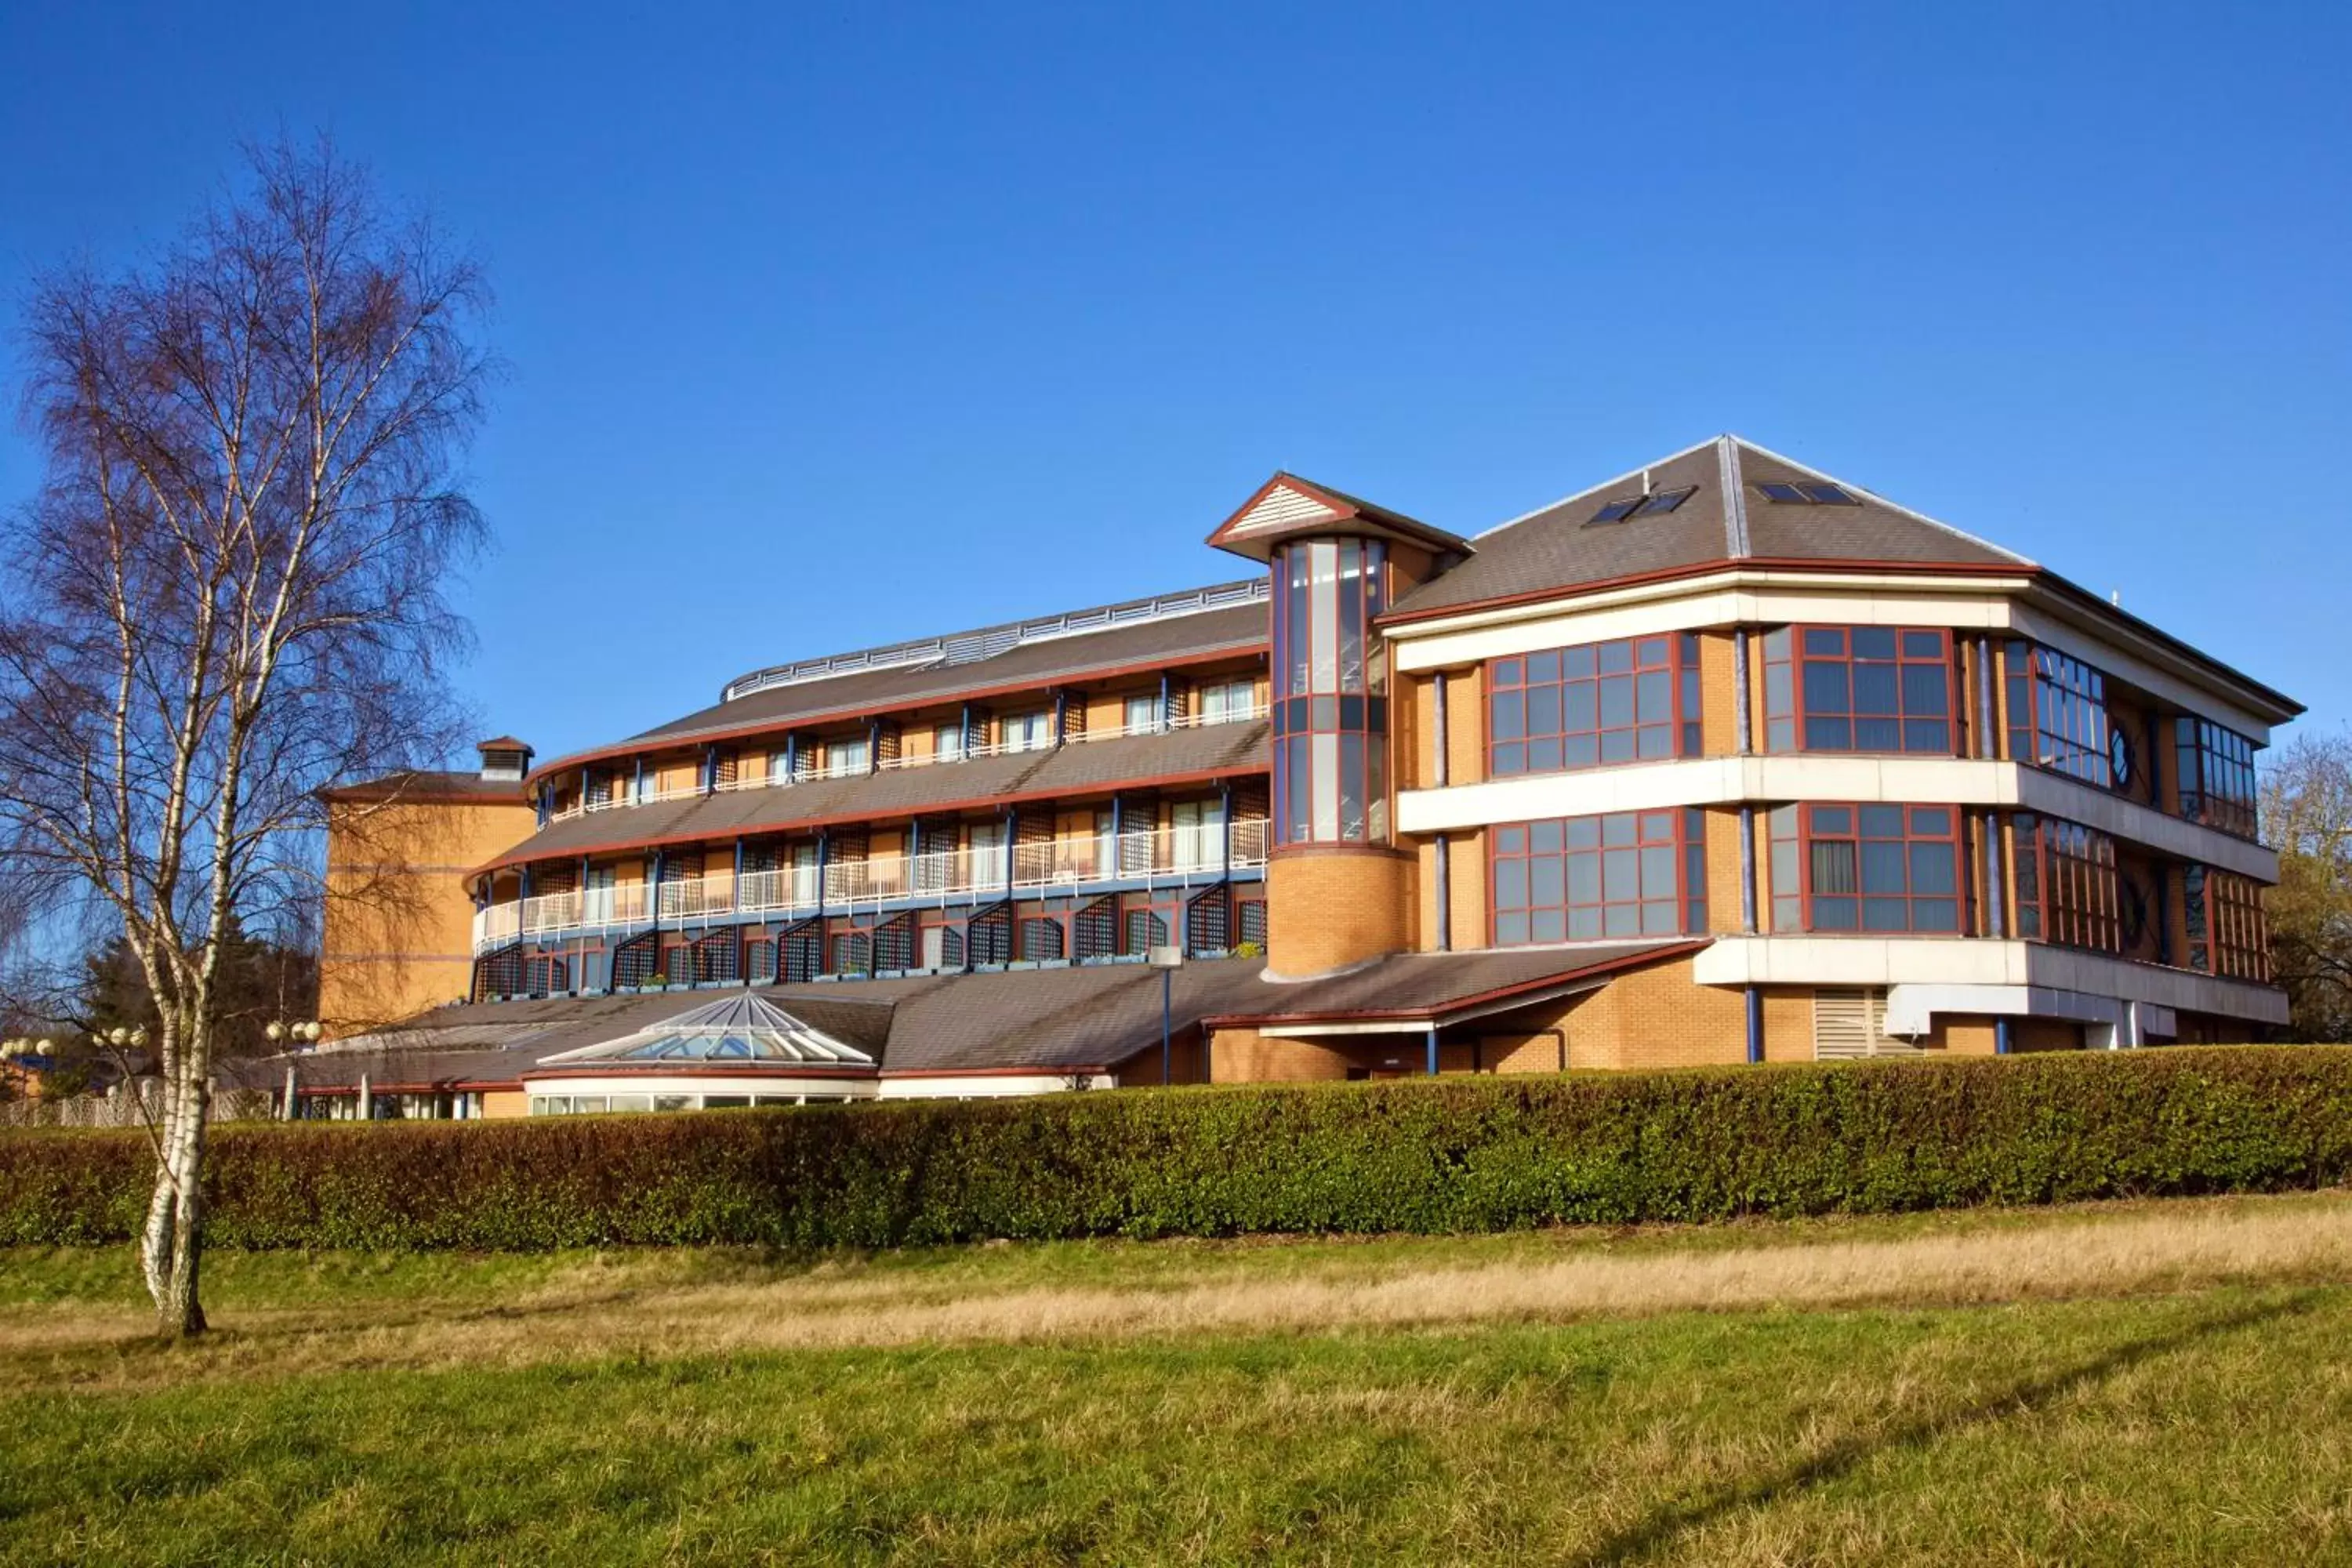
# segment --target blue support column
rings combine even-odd
[[[1171,708],[1171,677],[1164,670],[1160,677],[1158,711],[1160,726],[1163,731],[1172,727],[1172,715]]]
[[[1015,808],[1007,806],[1005,814],[1004,851],[1004,888],[1009,898],[1013,888],[1018,826],[1018,814]]]
[[[1748,754],[1754,750],[1749,694],[1749,634],[1745,626],[1734,630],[1735,686],[1734,705],[1736,746],[1739,754]]]
[[[1995,1029],[1995,1054],[2004,1056],[2011,1053],[2012,1046],[2011,1022],[2007,1016],[1996,1017]]]
[[[818,835],[816,916],[821,919],[824,912],[826,873],[829,864],[830,827],[820,827]]]
[[[642,804],[644,796],[643,778],[644,774],[644,759],[640,756],[634,760],[634,772],[631,789],[630,804],[635,805]]]
[[[1742,931],[1753,935],[1759,931],[1759,902],[1757,886],[1754,826],[1755,823],[1753,805],[1742,805],[1739,815]]]
[[[1450,838],[1440,833],[1434,840],[1434,902],[1435,948],[1441,952],[1451,952]]]
[[[1439,1076],[1439,1028],[1433,1022],[1428,1028],[1426,1037],[1426,1071],[1428,1076],[1434,1077]]]
[[[798,781],[798,749],[796,733],[788,731],[785,740],[785,779],[788,784]]]
[[[702,773],[702,792],[706,796],[716,792],[719,773],[717,746],[713,744],[706,746]]]
[[[878,772],[879,764],[879,739],[882,727],[881,721],[878,718],[869,721],[867,767],[866,771],[869,776]]]
[[[1761,1063],[1765,1058],[1765,1048],[1761,992],[1759,986],[1751,984],[1745,989],[1745,1005],[1747,1060],[1751,1063]]]
[[[1055,697],[1053,745],[1057,748],[1064,746],[1066,738],[1068,697],[1066,689],[1055,689]]]

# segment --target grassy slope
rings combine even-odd
[[[32,1349],[6,1336],[131,1304],[120,1254],[0,1254],[0,1374],[11,1377],[0,1457],[0,1558],[10,1562],[475,1561],[1168,1561],[2352,1562],[2352,1289],[2298,1272],[2155,1294],[1983,1305],[1693,1313],[1559,1323],[802,1351],[733,1355],[468,1358],[463,1329],[495,1313],[590,1314],[716,1286],[730,1311],[759,1311],[815,1279],[920,1300],[1114,1284],[1165,1291],[1209,1280],[1370,1279],[1503,1262],[1762,1250],[2128,1223],[2141,1209],[1590,1236],[1241,1246],[1003,1247],[815,1262],[710,1253],[592,1264],[577,1258],[222,1258],[214,1300],[232,1348],[183,1355],[121,1342]],[[313,1371],[316,1343],[416,1317],[454,1324],[436,1367]],[[2326,1199],[2202,1205],[2221,1215],[2322,1214]]]

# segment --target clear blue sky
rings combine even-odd
[[[8,6],[0,16],[0,281],[14,307],[28,269],[79,247],[114,256],[170,229],[232,167],[238,137],[327,126],[396,194],[428,201],[487,260],[499,293],[493,345],[512,367],[471,465],[499,541],[465,591],[481,639],[467,684],[486,721],[554,752],[616,737],[708,702],[727,677],[761,663],[1237,575],[1199,539],[1278,465],[1468,532],[1716,432],[1732,429],[2023,551],[2306,700],[2318,725],[2352,719],[2347,520],[2352,13],[2338,5],[1276,7],[620,6],[587,2],[529,15],[513,6]],[[15,430],[0,437],[0,503],[32,488],[31,455]]]

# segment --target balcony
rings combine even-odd
[[[838,767],[820,766],[813,757],[799,757],[789,777],[771,768],[767,754],[747,750],[740,755],[736,778],[707,786],[698,780],[656,787],[647,783],[640,791],[625,777],[605,780],[604,794],[573,803],[549,815],[550,825],[597,813],[720,794],[756,790],[880,773],[929,767],[1005,755],[1042,752],[1055,749],[1051,741],[1024,737],[1004,742],[970,743],[958,752],[879,759],[869,766]],[[1082,744],[1137,736],[1164,734],[1265,720],[1270,710],[1264,703],[1163,720],[1157,717],[1137,722],[1071,731],[1068,744]]]
[[[891,905],[975,903],[1018,894],[1039,894],[1097,884],[1179,887],[1213,882],[1230,870],[1255,870],[1265,865],[1270,825],[1264,818],[1232,822],[1228,860],[1225,827],[1213,824],[1148,829],[1026,845],[984,847],[835,863],[822,871],[810,866],[672,880],[660,884],[655,904],[659,921],[705,923],[739,917],[855,914]],[[646,886],[635,884],[548,894],[482,909],[474,916],[474,950],[478,956],[521,939],[579,934],[646,923]]]

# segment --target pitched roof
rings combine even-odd
[[[288,1064],[312,1089],[355,1087],[363,1072],[376,1088],[515,1083],[549,1058],[749,1007],[755,1017],[777,1013],[879,1060],[881,1076],[1102,1071],[1158,1047],[1162,1026],[1160,973],[1134,963],[762,987],[751,991],[552,999],[449,1006],[331,1047],[235,1065],[224,1076],[260,1088],[281,1082]],[[1200,1024],[1446,1018],[1549,994],[1704,944],[1685,939],[1391,956],[1341,975],[1296,984],[1268,981],[1256,959],[1197,960],[1171,973],[1169,1021],[1181,1032]]]
[[[523,784],[515,778],[486,779],[474,771],[405,770],[370,779],[331,786],[319,792],[320,798],[334,801],[436,804],[461,801],[523,805],[528,801]]]
[[[1262,773],[1269,767],[1266,721],[1256,721],[1082,742],[1039,752],[1013,753],[839,778],[818,778],[786,786],[739,790],[586,814],[552,824],[486,863],[482,870],[548,858],[758,833],[782,833],[826,822],[908,815],[918,811],[982,809],[1026,799]]]
[[[1344,531],[1409,540],[1443,553],[1459,553],[1471,548],[1463,538],[1348,493],[1286,471],[1278,471],[1207,538],[1208,544],[1258,561],[1267,560],[1275,544],[1293,535],[1329,533],[1339,523]]]
[[[1411,619],[1445,610],[1710,566],[1738,560],[1831,562],[1983,570],[2033,571],[2032,562],[1885,500],[1864,489],[1730,436],[1722,436],[1583,490],[1475,538],[1475,554],[1445,574],[1402,595],[1385,620]],[[1859,505],[1785,504],[1769,500],[1757,486],[1796,480],[1834,483],[1852,496]],[[1610,522],[1593,521],[1608,501],[1687,489],[1693,493],[1671,512]]]

